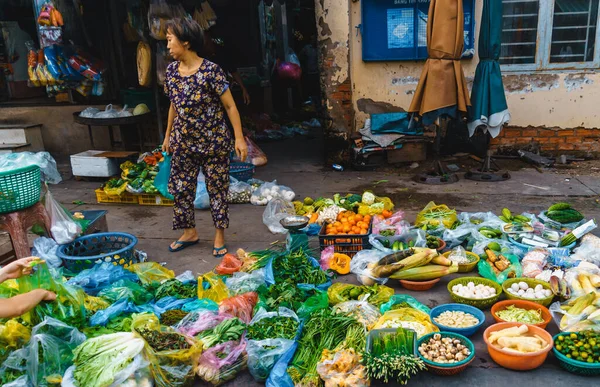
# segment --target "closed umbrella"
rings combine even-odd
[[[501,0],[484,0],[479,38],[478,51],[480,61],[477,67],[473,85],[471,99],[473,104],[469,115],[471,120],[468,124],[469,135],[472,136],[477,128],[482,128],[484,132],[489,132],[492,137],[498,137],[503,125],[509,122],[510,116],[507,104],[501,75],[500,66],[498,62],[501,50],[502,16],[503,8]]]
[[[470,101],[466,82],[460,60],[464,46],[464,23],[463,0],[431,0],[428,16],[427,29],[427,38],[428,58],[423,69],[420,80],[408,111],[422,117],[423,125],[429,125],[435,122],[438,117],[445,115],[456,118],[460,115],[466,115]]]

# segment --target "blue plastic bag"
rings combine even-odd
[[[206,310],[216,312],[218,312],[219,307],[217,303],[209,299],[196,299],[190,302],[189,302],[182,306],[181,310],[185,312],[195,312],[201,310]]]
[[[180,309],[187,304],[196,300],[195,298],[181,299],[171,296],[167,296],[157,301],[154,305],[154,313],[158,316],[162,315],[165,311],[176,309]]]
[[[108,309],[101,310],[95,313],[90,319],[90,326],[106,326],[107,323],[114,318],[119,316],[122,314],[147,312],[154,313],[154,305],[149,304],[138,306],[127,299],[121,299],[107,308]]]
[[[265,283],[269,286],[275,284],[276,282],[275,276],[273,270],[273,259],[270,259],[265,267]],[[329,278],[328,281],[324,283],[317,286],[310,284],[298,284],[298,286],[313,286],[320,290],[326,290],[330,287],[332,283]],[[314,267],[320,268],[320,263],[314,257],[309,257],[309,260]]]
[[[173,200],[174,198],[168,191],[168,183],[170,175],[171,165],[171,156],[163,152],[164,157],[162,161],[158,163],[159,172],[156,176],[154,181],[154,185],[161,195],[170,200]]]
[[[98,293],[98,296],[103,298],[111,302],[115,302],[119,300],[126,299],[131,301],[138,305],[146,304],[155,297],[143,287],[137,283],[132,281],[120,279]]]
[[[120,266],[116,266],[111,263],[106,262],[93,266],[92,268],[81,271],[78,275],[70,279],[67,283],[68,285],[81,287],[87,294],[95,296],[104,289],[110,286],[115,282],[119,280],[127,280],[133,282],[139,282],[139,277],[134,273],[127,270]]]
[[[279,359],[275,364],[266,382],[266,387],[294,387],[294,383],[287,372],[287,369],[295,354],[298,345],[298,341],[302,332],[303,327],[303,323],[301,322],[298,328],[297,334],[292,345]]]
[[[200,173],[198,177],[194,206],[196,209],[205,210],[210,208],[210,200],[208,192],[206,187],[204,174]]]

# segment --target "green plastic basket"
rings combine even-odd
[[[37,165],[33,165],[9,171],[0,172],[0,214],[13,212],[28,208],[39,202],[41,189],[41,173],[40,169]]]
[[[475,348],[472,342],[466,337],[457,333],[447,332],[433,332],[424,336],[418,341],[417,348],[418,355],[427,366],[430,372],[442,376],[450,376],[455,375],[465,370],[474,359],[475,357]],[[443,338],[447,337],[460,340],[470,351],[470,355],[465,360],[455,363],[450,364],[442,363],[436,363],[427,359],[419,352],[418,347],[420,347],[422,343],[429,341],[435,334],[440,334]]]
[[[530,287],[534,288],[538,285],[542,285],[546,289],[551,289],[550,284],[547,282],[535,279],[522,277],[520,278],[515,278],[506,280],[502,285],[503,290],[508,300],[519,300],[530,301],[544,306],[549,307],[552,302],[554,298],[554,294],[548,297],[541,299],[532,299],[519,296],[515,296],[507,291],[514,283],[525,282]]]
[[[503,291],[501,286],[495,282],[481,277],[461,277],[453,280],[448,283],[447,288],[454,302],[473,306],[480,309],[486,309],[496,303],[500,297]],[[459,296],[452,291],[452,287],[459,284],[466,285],[472,281],[475,285],[482,284],[496,289],[496,294],[495,296],[483,299],[472,299]]]
[[[568,358],[553,347],[553,352],[555,356],[559,361],[560,366],[564,369],[571,373],[583,376],[596,376],[600,375],[600,363],[589,363],[576,360]],[[558,337],[570,334],[572,332],[564,332],[554,336],[553,338],[556,344],[558,341]]]

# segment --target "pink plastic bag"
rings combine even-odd
[[[335,250],[334,246],[330,246],[326,248],[321,252],[321,257],[319,262],[321,267],[323,271],[326,271],[330,269],[330,261],[333,256],[335,252]]]
[[[202,310],[204,311],[190,313],[175,326],[176,331],[188,336],[194,336],[199,333],[215,327],[225,320],[231,318],[230,316],[215,313],[217,312]]]
[[[249,292],[226,299],[221,302],[219,308],[219,314],[227,315],[237,317],[245,323],[249,323],[252,319],[253,310],[258,300],[258,294],[255,292]]]
[[[378,235],[384,230],[392,230],[395,232],[394,235],[400,235],[410,226],[407,222],[403,222],[404,216],[404,211],[399,211],[395,213],[389,218],[381,220],[374,218],[372,232],[374,235]]]
[[[199,359],[198,368],[198,375],[205,381],[217,386],[235,378],[238,372],[246,368],[247,364],[246,341],[242,338],[241,342],[236,342],[232,341],[217,345],[204,351]]]

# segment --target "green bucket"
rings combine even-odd
[[[41,189],[41,173],[40,168],[36,165],[33,165],[0,173],[0,214],[9,213],[28,208],[39,202]]]

